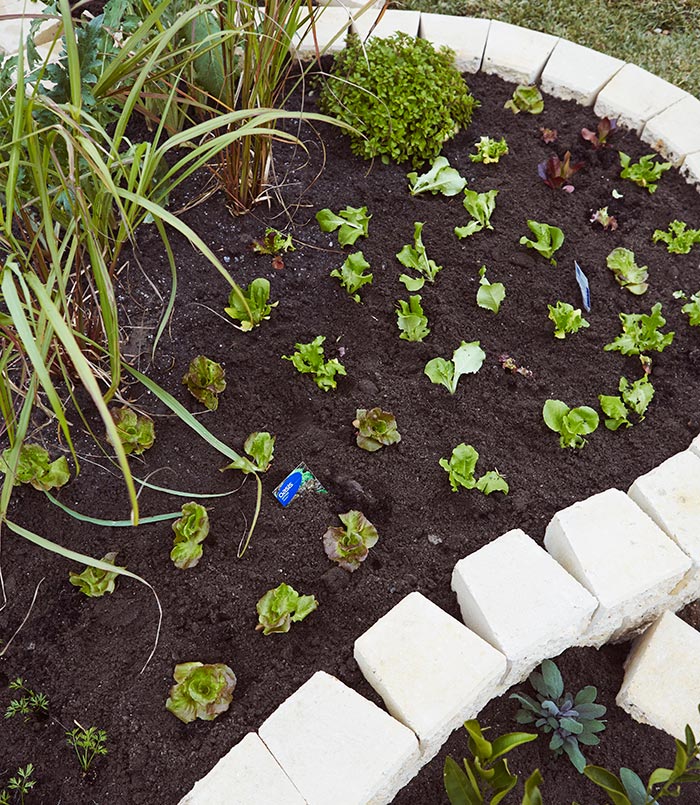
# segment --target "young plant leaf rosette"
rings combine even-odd
[[[277,633],[285,633],[290,630],[292,622],[299,622],[303,620],[318,607],[318,602],[314,595],[300,595],[289,584],[281,583],[278,587],[270,590],[257,602],[256,607],[258,614],[259,622],[255,629],[266,635]]]
[[[375,545],[378,540],[378,532],[371,522],[360,511],[352,510],[346,513],[338,515],[344,526],[329,527],[323,537],[324,548],[328,558],[335,562],[341,567],[353,573],[367,557],[369,549]]]
[[[115,582],[118,575],[116,571],[112,572],[88,566],[81,573],[69,572],[69,579],[70,583],[79,588],[80,592],[89,597],[101,597],[107,593],[113,593],[115,588]],[[117,552],[109,552],[102,557],[102,561],[115,566]],[[126,567],[119,566],[123,571]]]
[[[17,466],[14,475],[14,485],[29,484],[37,490],[46,491],[64,486],[70,479],[70,473],[66,457],[62,455],[51,463],[48,451],[40,445],[24,443],[20,448]],[[8,462],[12,449],[5,449],[0,458],[0,474],[9,475],[13,472]]]
[[[384,446],[400,442],[401,438],[394,415],[389,412],[383,411],[379,406],[371,409],[356,409],[356,418],[352,423],[354,427],[358,429],[356,439],[358,447],[369,452],[375,452]]]
[[[172,524],[172,529],[175,533],[170,558],[178,569],[188,569],[197,565],[203,554],[202,542],[208,536],[210,527],[208,514],[205,507],[195,502],[190,502],[182,505],[182,516]]]
[[[599,416],[595,410],[587,406],[578,407],[571,409],[563,401],[550,399],[546,401],[543,407],[543,418],[546,425],[552,430],[560,434],[560,447],[583,448],[587,442],[584,436],[591,434],[597,429],[599,422]]]
[[[155,440],[155,434],[154,423],[148,415],[138,414],[126,405],[118,409],[112,409],[111,414],[116,426],[118,436],[127,455],[140,455],[152,446]]]
[[[229,295],[228,306],[224,311],[234,320],[241,323],[236,327],[244,332],[248,332],[265,320],[269,319],[273,308],[277,306],[278,302],[269,304],[270,290],[270,282],[264,278],[255,278],[243,293],[238,289],[233,289]]]
[[[198,355],[191,361],[187,373],[182,377],[182,382],[195,399],[204,404],[207,409],[211,411],[217,410],[219,402],[218,396],[226,389],[225,371],[221,365],[203,355]]]
[[[190,723],[196,719],[211,721],[228,709],[236,684],[236,676],[230,667],[222,663],[206,664],[197,661],[176,664],[173,675],[176,683],[171,689],[165,707],[185,724]]]
[[[439,156],[433,162],[430,170],[420,176],[415,172],[410,172],[406,175],[409,182],[411,195],[415,196],[429,191],[434,195],[438,193],[449,197],[459,194],[466,187],[466,181],[455,168],[450,167],[448,159],[443,156]]]
[[[303,374],[311,374],[316,385],[323,391],[328,391],[337,387],[336,375],[346,376],[345,367],[336,359],[325,360],[323,344],[327,338],[319,335],[308,343],[296,343],[294,353],[290,356],[281,356],[285,360],[290,360],[297,371]]]
[[[480,345],[480,341],[468,342],[462,341],[460,345],[454,352],[451,360],[438,357],[431,360],[426,364],[424,372],[434,384],[444,386],[451,394],[455,394],[459,378],[465,374],[476,373],[482,366],[486,356]]]
[[[450,459],[441,458],[438,463],[448,474],[452,492],[457,492],[460,487],[467,489],[477,489],[486,495],[499,491],[506,495],[509,491],[509,486],[501,474],[496,470],[489,471],[478,479],[475,476],[475,469],[480,455],[473,446],[461,443],[453,449]]]
[[[535,250],[545,258],[549,260],[552,265],[556,267],[557,263],[553,256],[562,246],[565,238],[563,231],[558,227],[528,219],[527,224],[531,231],[535,235],[535,240],[531,240],[526,236],[522,236],[519,241],[520,244]]]

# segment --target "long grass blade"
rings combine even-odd
[[[110,520],[97,518],[83,514],[74,510],[62,503],[49,493],[45,491],[44,493],[49,500],[60,509],[70,516],[79,521],[84,522],[103,527],[129,527],[133,528],[135,524],[130,520]],[[139,522],[139,526],[176,519],[182,516],[182,512],[178,511],[164,514],[150,516],[141,518]]]

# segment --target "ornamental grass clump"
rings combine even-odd
[[[349,572],[354,572],[367,557],[369,549],[375,545],[378,540],[378,533],[376,528],[360,511],[352,510],[346,513],[338,515],[344,526],[329,527],[323,537],[324,547],[327,557]]]
[[[385,162],[392,160],[398,163],[410,161],[414,167],[437,156],[443,144],[470,123],[474,108],[478,105],[454,64],[454,53],[445,47],[437,50],[426,40],[399,33],[389,38],[374,38],[364,43],[354,34],[349,35],[346,48],[336,57],[331,76],[322,89],[320,101],[322,111],[355,128],[357,133],[350,134],[352,151],[370,160],[378,156]]]
[[[176,683],[171,689],[165,708],[185,724],[198,719],[210,721],[228,709],[236,684],[236,677],[232,669],[223,663],[209,664],[194,661],[176,665],[173,674]]]

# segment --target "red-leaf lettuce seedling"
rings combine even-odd
[[[406,286],[408,291],[413,292],[421,289],[426,279],[430,282],[434,283],[437,273],[443,268],[427,257],[426,250],[422,240],[422,230],[425,223],[419,222],[414,222],[414,245],[405,244],[396,256],[400,263],[404,266],[418,271],[422,276],[414,279],[403,273],[398,279]]]
[[[187,569],[196,566],[202,557],[203,549],[201,544],[208,535],[210,527],[208,513],[204,506],[195,502],[190,502],[182,505],[181,517],[172,524],[172,529],[175,533],[170,558],[178,569]]]
[[[326,391],[337,388],[336,375],[346,376],[345,367],[336,359],[325,360],[323,344],[326,339],[319,334],[311,343],[295,343],[295,352],[290,356],[282,356],[283,359],[291,361],[298,372],[311,374],[315,383],[321,390]]]
[[[571,153],[566,151],[563,162],[557,155],[552,155],[546,160],[538,164],[538,174],[545,184],[552,189],[561,189],[570,193],[574,191],[574,187],[569,181],[579,170],[585,166],[585,162],[582,161],[571,164]]]
[[[337,215],[327,208],[317,212],[315,217],[322,231],[327,232],[332,232],[338,229],[338,238],[340,246],[354,245],[357,239],[362,236],[367,238],[369,221],[372,216],[367,214],[367,206],[358,208],[347,206],[344,210],[340,210]]]
[[[541,137],[542,141],[546,144],[550,144],[556,142],[558,138],[558,130],[546,127],[540,127],[539,130],[541,133]]]
[[[228,302],[229,306],[225,308],[225,312],[233,319],[242,323],[236,327],[244,332],[248,332],[265,320],[269,319],[273,308],[277,306],[278,302],[269,304],[270,290],[270,282],[264,278],[256,278],[248,286],[242,295],[249,308],[246,308],[242,298],[235,290],[231,291]]]
[[[548,399],[543,406],[543,418],[546,425],[552,430],[560,434],[560,447],[582,448],[586,443],[584,436],[593,433],[599,425],[599,416],[595,410],[587,406],[576,407],[572,409],[560,400]]]
[[[460,487],[468,489],[477,489],[486,495],[499,491],[507,495],[509,491],[509,486],[501,474],[496,470],[489,471],[478,479],[473,475],[480,455],[473,446],[461,443],[453,449],[450,459],[441,458],[438,463],[448,474],[452,491],[457,492]]]
[[[554,337],[560,339],[564,339],[567,334],[574,334],[581,329],[590,327],[589,322],[583,318],[581,309],[574,309],[572,305],[561,301],[557,301],[556,306],[548,305],[549,314],[548,318],[555,324]]]
[[[522,236],[519,241],[520,244],[535,250],[544,257],[549,260],[554,267],[557,263],[553,256],[555,252],[559,250],[563,244],[565,237],[563,231],[558,227],[528,219],[527,223],[528,227],[535,236],[536,240],[531,240],[526,236]]]
[[[609,146],[608,141],[617,130],[617,119],[611,119],[606,116],[598,121],[596,133],[585,127],[581,129],[581,137],[585,140],[591,143],[592,147],[597,150]]]
[[[139,455],[152,446],[155,440],[155,432],[153,420],[145,414],[138,414],[126,405],[118,409],[112,409],[110,412],[115,423],[118,436],[127,455],[133,454]]]
[[[479,141],[475,143],[476,153],[468,155],[471,161],[485,164],[498,163],[501,157],[509,153],[508,145],[504,137],[498,140],[486,136],[482,136]]]
[[[115,583],[118,573],[104,570],[95,567],[87,566],[81,573],[69,572],[69,579],[70,583],[79,588],[80,592],[89,597],[101,597],[107,593],[113,593],[115,588]],[[115,561],[117,556],[117,552],[109,552],[102,557],[102,561],[115,566]],[[121,566],[116,566],[123,570],[127,568]]]
[[[648,266],[637,266],[634,251],[621,247],[617,247],[606,258],[608,268],[614,273],[617,283],[635,295],[643,295],[649,287],[646,281],[648,277]]]
[[[481,266],[479,273],[479,285],[476,300],[479,307],[490,310],[494,313],[498,313],[501,305],[505,298],[506,294],[505,286],[501,283],[490,283],[486,276],[486,266]]]
[[[411,295],[407,303],[405,300],[398,300],[396,312],[397,316],[397,326],[401,331],[399,338],[413,342],[422,341],[431,331],[427,326],[428,320],[423,311],[421,304],[421,295]]]
[[[187,724],[198,718],[204,720],[211,721],[229,708],[236,684],[236,676],[230,667],[223,663],[207,664],[196,661],[176,664],[173,675],[176,683],[171,689],[165,707],[181,721]]]
[[[330,276],[339,279],[342,286],[352,298],[355,302],[360,303],[361,299],[359,293],[360,288],[366,284],[371,284],[373,279],[373,273],[364,274],[365,270],[370,268],[370,264],[365,259],[362,251],[348,255],[346,259],[339,270],[335,269],[331,271]]]
[[[291,586],[282,582],[278,587],[270,590],[256,603],[259,621],[256,630],[263,631],[264,636],[274,633],[285,633],[289,631],[292,623],[301,621],[318,607],[318,602],[313,595],[300,596]]]
[[[593,213],[590,219],[590,223],[599,223],[604,229],[612,231],[617,230],[618,226],[617,218],[613,215],[609,214],[609,210],[608,206],[600,208]]]
[[[532,114],[540,114],[544,109],[544,100],[537,86],[523,85],[522,84],[517,86],[513,93],[513,97],[504,104],[504,108],[509,109],[516,115],[522,111]]]
[[[464,193],[463,205],[472,217],[473,220],[463,227],[455,227],[454,232],[460,239],[470,236],[486,228],[493,230],[490,220],[495,209],[498,190],[491,190],[484,193],[480,193],[466,189]]]
[[[344,526],[329,527],[323,537],[324,549],[328,558],[335,562],[341,567],[350,572],[354,572],[367,557],[369,549],[375,545],[378,540],[378,533],[376,528],[360,511],[352,510],[346,513],[338,515]]]
[[[202,355],[198,355],[191,361],[187,373],[183,376],[182,381],[190,393],[210,411],[217,410],[219,402],[218,395],[226,389],[225,371],[222,365]]]
[[[285,235],[273,228],[267,227],[263,238],[256,240],[252,242],[253,249],[256,253],[269,255],[278,256],[289,251],[295,251],[292,241],[292,234]],[[282,265],[278,267],[284,267],[283,260]]]
[[[468,342],[462,341],[459,347],[454,351],[452,359],[448,360],[440,357],[429,360],[425,367],[424,372],[434,384],[444,386],[451,394],[455,394],[459,378],[465,374],[476,373],[482,366],[486,356],[480,345],[480,341]]]
[[[615,340],[604,347],[604,351],[618,351],[625,355],[639,355],[654,351],[661,352],[673,342],[674,332],[664,334],[659,331],[667,322],[662,315],[662,303],[656,303],[652,308],[650,314],[619,314],[622,325],[622,332]]]
[[[670,222],[667,231],[657,229],[653,234],[652,238],[655,243],[661,241],[667,245],[668,253],[685,254],[689,253],[693,245],[700,242],[700,229],[688,229],[686,223],[678,220]]]
[[[382,410],[379,406],[371,409],[356,409],[356,418],[352,424],[357,430],[356,440],[358,447],[370,452],[374,452],[385,446],[401,442],[401,436],[397,428],[396,420],[393,414]]]
[[[664,172],[669,170],[672,166],[671,162],[658,163],[653,161],[656,155],[646,155],[640,158],[639,162],[631,164],[631,158],[626,154],[620,151],[619,156],[622,169],[619,177],[630,180],[639,186],[647,189],[650,194],[656,191],[658,182]]]
[[[466,181],[455,168],[450,167],[448,159],[443,156],[438,156],[433,162],[430,170],[422,175],[412,172],[406,174],[409,182],[411,195],[415,196],[422,193],[430,192],[434,195],[441,193],[446,196],[454,196],[461,192],[466,185]]]
[[[62,455],[51,463],[48,451],[40,445],[24,443],[20,449],[16,470],[14,474],[14,485],[28,484],[41,491],[60,488],[70,480],[70,473],[66,457]],[[12,470],[7,462],[11,451],[9,448],[4,450],[0,459],[0,474],[10,475]]]

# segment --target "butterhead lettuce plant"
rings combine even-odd
[[[176,683],[171,689],[165,708],[185,724],[190,723],[196,719],[211,721],[227,710],[231,702],[236,683],[236,676],[230,667],[222,663],[206,664],[196,661],[176,664],[173,675]]]
[[[278,587],[270,590],[257,602],[256,606],[259,622],[255,629],[266,635],[274,633],[285,633],[290,630],[292,622],[299,622],[303,620],[318,607],[318,602],[313,595],[300,595],[289,584],[281,583]]]
[[[607,266],[613,273],[618,284],[634,295],[643,295],[649,287],[646,281],[648,277],[648,266],[637,266],[634,252],[623,247],[616,247],[606,258]]]
[[[282,356],[283,360],[290,360],[298,372],[311,374],[316,385],[323,391],[328,391],[337,387],[336,375],[346,376],[345,367],[336,359],[325,360],[324,348],[325,336],[317,336],[311,343],[295,343],[295,352],[290,356]]]
[[[518,85],[514,91],[511,99],[504,104],[504,108],[509,109],[516,115],[522,111],[532,114],[540,114],[544,109],[544,100],[538,88],[532,85]]]
[[[117,409],[111,409],[111,414],[115,424],[117,433],[126,454],[140,455],[152,446],[155,440],[155,430],[153,420],[145,414],[139,414],[128,406],[123,406]]]
[[[177,568],[186,569],[196,566],[202,557],[203,549],[201,544],[208,535],[210,526],[208,514],[205,507],[195,502],[190,502],[183,505],[181,517],[172,524],[172,529],[175,535],[170,557]]]
[[[114,592],[116,579],[118,575],[116,571],[112,572],[97,568],[88,566],[81,573],[69,572],[69,579],[70,583],[79,588],[80,592],[89,597],[101,597],[106,594]],[[102,561],[115,566],[117,552],[109,552],[102,557]],[[123,570],[127,568],[118,566]]]
[[[60,488],[67,483],[70,478],[70,473],[66,457],[61,456],[52,462],[46,449],[39,445],[26,443],[20,448],[14,483],[15,486],[22,484],[29,484],[36,489],[43,491]],[[11,449],[6,449],[0,458],[0,473],[9,475],[10,469],[8,462],[11,453]]]
[[[346,513],[338,515],[344,526],[329,527],[323,537],[324,548],[327,556],[341,567],[353,573],[367,557],[369,549],[375,545],[379,538],[377,530],[361,511],[352,510]]]
[[[273,308],[277,306],[278,302],[270,304],[270,282],[264,278],[256,278],[248,286],[241,294],[240,289],[233,289],[229,295],[228,306],[224,311],[234,320],[240,322],[240,325],[236,325],[242,332],[248,332],[265,320],[269,319]]]
[[[418,293],[410,296],[408,301],[404,300],[398,300],[396,312],[397,318],[397,325],[400,331],[400,338],[407,341],[416,342],[422,341],[430,332],[428,325],[428,320],[424,313],[421,303],[422,298]]]
[[[374,452],[385,446],[401,442],[401,436],[397,428],[396,420],[393,414],[382,410],[379,406],[371,409],[357,409],[356,418],[352,424],[357,430],[356,442],[359,447],[369,452]]]
[[[583,448],[586,443],[585,436],[594,432],[599,424],[599,416],[595,410],[587,406],[576,407],[572,409],[560,400],[548,399],[543,406],[543,418],[547,427],[560,434],[560,447]]]
[[[187,373],[182,377],[182,382],[195,399],[204,404],[207,409],[211,411],[217,410],[219,402],[218,396],[226,389],[225,371],[222,365],[202,355],[198,355],[191,361]]]

